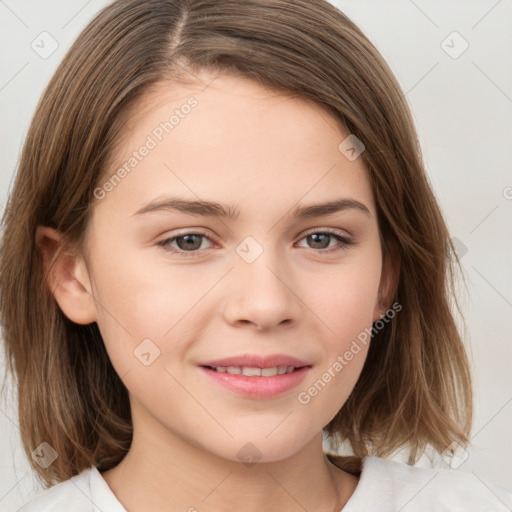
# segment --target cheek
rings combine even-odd
[[[339,411],[350,395],[360,375],[366,359],[371,339],[372,314],[375,297],[374,289],[370,281],[368,288],[360,287],[346,288],[333,296],[326,304],[326,309],[321,309],[325,317],[325,321],[331,332],[323,338],[323,355],[321,363],[317,365],[310,378],[298,389],[297,396],[298,408],[303,409],[303,413],[312,423],[321,422],[321,427],[325,426]]]
[[[143,265],[138,258],[122,257],[112,248],[112,252],[104,251],[100,254],[110,254],[108,259],[97,258],[91,263],[93,291],[96,301],[99,328],[114,366],[120,374],[140,365],[133,354],[142,342],[149,339],[164,356],[169,351],[171,339],[173,356],[179,354],[181,340],[193,339],[204,323],[200,317],[201,313],[202,298],[218,279],[217,273],[210,275],[194,273],[191,266],[187,268],[178,265],[173,269],[163,263]]]
[[[314,306],[315,311],[329,329],[333,346],[338,350],[342,350],[344,345],[366,328],[372,325],[374,311],[378,298],[381,269],[380,260],[371,253],[368,258],[361,257],[355,262],[339,268],[338,270],[323,278],[323,286],[310,296],[311,302]]]
[[[191,265],[167,264],[165,257],[158,254],[159,248],[149,248],[142,251],[136,251],[128,247],[124,251],[120,247],[108,246],[101,253],[111,255],[107,258],[97,257],[92,266],[92,273],[94,277],[94,289],[99,301],[110,306],[109,315],[104,310],[102,317],[105,322],[113,321],[113,317],[129,329],[130,325],[139,335],[160,337],[191,309],[219,277],[213,272],[201,271]]]
[[[324,356],[322,362],[308,381],[302,386],[297,395],[298,404],[308,411],[309,417],[322,418],[324,426],[332,419],[349,397],[361,373],[369,348],[374,308],[377,300],[380,277],[380,260],[373,252],[367,259],[361,258],[358,262],[339,270],[324,281],[324,293],[309,295],[316,312],[328,329],[324,330],[323,347]]]

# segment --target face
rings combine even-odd
[[[294,454],[320,433],[348,398],[361,371],[369,346],[359,342],[357,352],[353,341],[385,311],[378,306],[385,279],[376,210],[368,177],[361,158],[350,159],[338,148],[348,134],[334,117],[320,106],[266,89],[247,79],[226,75],[204,75],[204,83],[194,85],[161,84],[139,105],[138,112],[126,119],[128,128],[115,155],[115,160],[96,190],[84,253],[84,285],[94,297],[94,314],[113,365],[129,391],[136,434],[183,442],[235,462],[247,450],[257,450],[262,461],[276,461]],[[330,203],[330,207],[312,208]]]

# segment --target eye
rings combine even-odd
[[[190,257],[200,256],[200,251],[211,247],[212,245],[204,248],[203,243],[204,239],[212,242],[212,239],[205,234],[200,232],[186,232],[163,240],[157,244],[162,247],[167,251],[185,258]],[[339,232],[326,229],[307,233],[301,240],[306,240],[308,244],[312,244],[311,249],[324,253],[330,253],[345,249],[354,242]],[[331,246],[332,241],[337,241],[337,245]]]
[[[203,240],[211,240],[208,236],[203,233],[197,232],[191,232],[187,233],[184,233],[164,240],[157,243],[167,251],[178,254],[185,257],[195,257],[200,249],[205,249],[202,245]]]
[[[301,240],[305,240],[312,245],[310,248],[329,253],[345,249],[354,242],[338,231],[326,230],[317,230],[306,234]],[[338,242],[339,245],[329,248],[330,244],[333,240]],[[323,250],[328,249],[330,250]]]

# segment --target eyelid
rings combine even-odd
[[[201,228],[190,228],[186,227],[188,228],[183,228],[173,231],[171,235],[166,235],[162,242],[172,238],[176,238],[187,235],[192,234],[196,234],[204,236],[212,241],[216,241],[215,237],[205,231]],[[307,236],[318,232],[323,233],[333,233],[343,237],[347,239],[351,239],[352,235],[348,231],[337,228],[319,227],[314,227],[316,228],[311,228],[303,232],[301,232],[299,240]]]
[[[158,245],[164,245],[167,241],[189,235],[198,235],[202,236],[207,239],[213,243],[217,244],[216,238],[209,233],[205,231],[200,228],[183,228],[171,232],[170,234],[165,235],[160,242],[157,242]]]
[[[201,228],[188,227],[174,230],[169,234],[165,235],[165,239],[175,238],[192,234],[204,235],[206,237],[211,239],[215,238],[206,231]]]
[[[300,234],[301,239],[311,234],[318,233],[329,233],[338,235],[348,240],[352,239],[352,235],[348,231],[337,228],[321,227],[316,227],[307,230]]]

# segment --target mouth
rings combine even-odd
[[[198,365],[200,369],[210,380],[233,393],[246,398],[257,399],[267,399],[280,396],[298,386],[312,368],[312,364],[292,357],[281,355],[269,356],[246,355],[238,357],[233,357],[225,359],[205,362]]]
[[[210,370],[221,373],[225,373],[233,375],[243,375],[249,377],[273,377],[279,375],[283,375],[292,373],[297,370],[305,366],[294,367],[296,366],[284,366],[267,367],[265,368],[256,367],[236,366],[219,366],[215,367],[209,366],[202,366]]]

